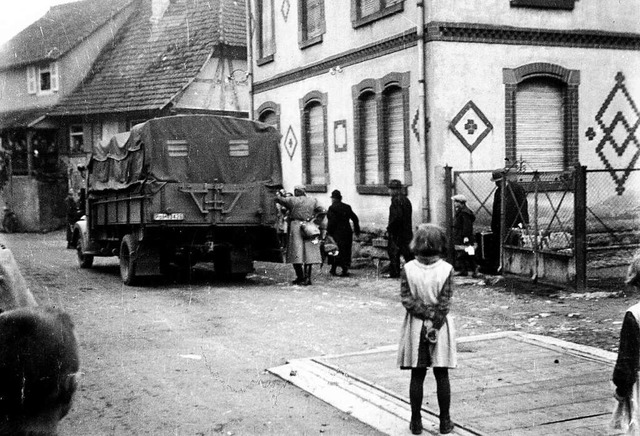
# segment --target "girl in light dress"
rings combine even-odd
[[[443,229],[433,224],[421,224],[416,231],[410,246],[416,258],[405,265],[401,275],[401,301],[406,310],[398,351],[398,367],[411,370],[410,391],[411,414],[410,429],[413,434],[421,434],[422,430],[421,412],[423,397],[423,386],[428,367],[432,368],[436,379],[440,424],[440,433],[449,433],[455,428],[449,414],[450,396],[449,368],[456,368],[457,362],[454,324],[449,314],[449,306],[452,293],[452,278],[453,266],[440,258],[445,254],[447,239]]]

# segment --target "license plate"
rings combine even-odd
[[[154,220],[157,221],[177,221],[184,220],[184,213],[169,213],[171,214],[163,213],[158,213],[154,214]]]

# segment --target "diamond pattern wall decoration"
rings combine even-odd
[[[283,0],[281,7],[281,12],[283,16],[285,22],[287,22],[288,16],[290,9],[290,1],[288,0]]]
[[[296,150],[298,142],[294,132],[290,125],[284,139],[284,146],[291,160],[292,160]]]
[[[493,128],[492,125],[480,109],[470,100],[458,113],[450,123],[449,127],[455,135],[469,151],[471,154],[477,147]]]
[[[622,72],[618,72],[615,77],[616,83],[606,98],[595,117],[597,124],[601,131],[602,135],[595,149],[596,153],[614,181],[618,195],[622,195],[625,189],[625,184],[631,172],[640,157],[640,142],[637,136],[637,132],[640,125],[640,111],[631,97],[624,82],[625,78]],[[597,136],[593,130],[593,139]]]

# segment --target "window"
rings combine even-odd
[[[538,8],[561,9],[565,9],[570,10],[574,9],[575,1],[577,0],[510,0],[511,7],[525,7]]]
[[[322,41],[322,36],[325,31],[324,0],[300,0],[299,5],[299,44],[300,48],[304,48]]]
[[[384,154],[388,177],[385,184],[392,179],[397,179],[402,181],[406,178],[404,173],[405,165],[405,133],[403,93],[399,87],[392,87],[385,92],[383,100],[384,106]]]
[[[34,132],[31,139],[32,143],[33,167],[37,174],[55,174],[58,170],[58,155],[55,138],[57,133],[53,130],[39,130]]]
[[[258,14],[258,27],[257,31],[258,37],[258,58],[257,63],[260,65],[273,60],[273,56],[275,52],[274,19],[273,0],[257,1]]]
[[[257,114],[256,118],[261,122],[274,126],[280,132],[280,107],[278,104],[268,101],[270,102],[265,102],[260,105],[257,110]]]
[[[28,152],[26,131],[22,130],[12,130],[7,132],[6,141],[7,149],[11,151],[11,159],[12,175],[28,175]]]
[[[561,171],[565,169],[564,142],[564,121],[563,92],[560,84],[548,79],[542,78],[525,81],[518,85],[516,96],[516,156],[518,161],[523,161],[529,170],[546,171]]]
[[[29,94],[46,95],[59,90],[59,86],[58,67],[56,62],[42,66],[31,66],[27,67],[27,90]]]
[[[308,191],[313,192],[327,192],[327,184],[329,183],[328,166],[327,115],[326,111],[327,103],[327,95],[315,91],[308,94],[301,101],[302,139],[302,159],[303,181]]]
[[[354,101],[354,135],[356,168],[355,173],[357,191],[362,194],[373,194],[388,195],[387,186],[390,179],[399,179],[405,184],[411,184],[411,177],[409,153],[409,134],[408,109],[409,73],[392,73],[379,80],[367,79],[352,88]]]
[[[75,125],[71,125],[69,129],[70,143],[70,154],[79,154],[84,153],[84,143],[83,126],[79,124]]]
[[[351,18],[354,28],[367,24],[371,22],[399,12],[403,11],[404,0],[352,0],[351,11]]]
[[[563,171],[575,165],[579,161],[578,144],[578,90],[580,82],[580,72],[576,70],[568,70],[558,65],[547,63],[532,63],[513,69],[503,69],[503,81],[505,85],[505,157],[512,162],[524,162],[526,171],[539,171],[544,172]]]
[[[378,145],[377,118],[377,104],[374,92],[367,92],[362,95],[360,99],[360,130],[361,146],[363,153],[363,172],[364,184],[369,185],[381,185],[384,181],[379,170],[379,158],[380,154]]]

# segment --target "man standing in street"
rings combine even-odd
[[[329,208],[327,214],[327,232],[334,240],[338,248],[338,254],[335,263],[331,266],[330,275],[337,275],[337,267],[341,266],[341,277],[347,277],[351,262],[353,232],[358,237],[360,233],[359,220],[357,216],[353,211],[350,205],[342,202],[342,196],[339,190],[334,190],[331,195],[332,204]],[[353,221],[353,230],[350,222]]]
[[[402,182],[396,179],[390,181],[388,186],[391,197],[391,204],[389,210],[389,217],[387,230],[388,238],[388,252],[390,263],[389,278],[400,278],[400,255],[404,258],[405,263],[415,259],[409,247],[411,241],[413,236],[412,225],[412,205],[410,201],[406,196],[404,192]]]

